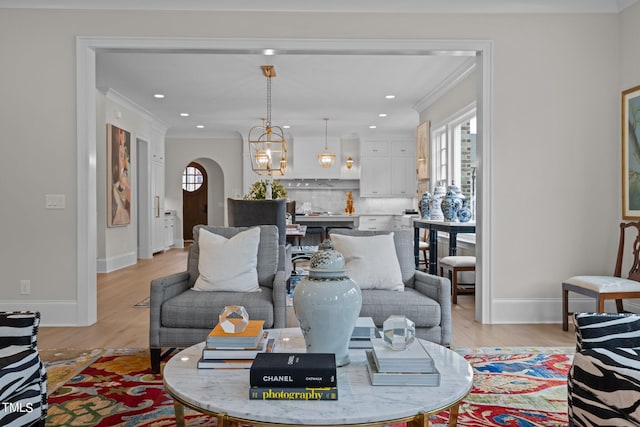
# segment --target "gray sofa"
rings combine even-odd
[[[261,292],[202,292],[191,290],[199,274],[198,268],[199,250],[199,229],[204,228],[213,233],[229,238],[249,227],[221,227],[197,225],[194,229],[194,241],[189,250],[187,267],[185,271],[151,281],[150,304],[150,330],[149,341],[152,372],[159,373],[162,354],[162,348],[182,348],[204,341],[207,335],[218,322],[218,316],[227,305],[240,305],[245,307],[251,319],[260,319],[265,321],[264,328],[283,328],[286,324],[286,282],[289,274],[277,268],[288,263],[282,260],[287,256],[285,247],[279,244],[279,234],[278,227],[274,225],[261,225],[257,270]]]
[[[385,319],[394,314],[400,314],[405,315],[416,324],[416,336],[446,346],[450,346],[452,329],[451,310],[451,284],[447,278],[432,275],[416,270],[413,247],[413,232],[406,230],[393,230],[396,253],[400,266],[404,287],[404,291],[369,289],[361,291],[363,301],[360,316],[365,317],[372,317],[376,326],[381,328]],[[366,236],[387,234],[391,231],[371,231],[340,229],[332,229],[329,236],[336,234],[355,236]]]

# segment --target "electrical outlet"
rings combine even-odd
[[[31,286],[30,280],[21,280],[20,283],[20,294],[25,295],[31,294],[30,284]]]

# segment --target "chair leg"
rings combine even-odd
[[[568,331],[568,290],[563,288],[562,293],[562,314],[563,318],[562,323],[562,327],[563,331]]]
[[[454,267],[449,273],[452,284],[453,293],[452,296],[452,302],[453,304],[457,304],[458,284],[458,273]]]
[[[624,313],[623,302],[623,300],[621,299],[616,299],[616,306],[618,313]]]
[[[160,373],[161,353],[161,348],[150,348],[150,356],[151,370],[153,374],[157,374]]]
[[[603,296],[599,294],[597,298],[597,312],[600,313],[604,313],[604,306],[605,300]]]

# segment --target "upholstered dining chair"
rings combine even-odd
[[[227,198],[227,205],[228,223],[230,227],[243,227],[261,225],[277,225],[279,234],[279,245],[286,245],[286,199],[262,200],[248,200]]]
[[[562,304],[563,330],[567,332],[569,311],[568,306],[568,297],[569,291],[596,298],[597,312],[603,313],[605,300],[616,299],[616,308],[619,313],[624,312],[623,299],[640,298],[640,221],[638,222],[624,222],[620,224],[620,234],[616,265],[613,276],[584,275],[574,276],[562,282]],[[631,247],[633,251],[633,260],[627,278],[622,278],[622,266],[625,253],[625,236],[628,229],[635,229],[635,238]]]
[[[455,256],[448,256],[441,259],[439,263],[440,265],[440,276],[443,276],[447,273],[452,284],[452,303],[457,305],[457,297],[459,293],[473,293],[475,287],[470,289],[468,288],[459,286],[459,278],[458,274],[462,272],[475,272],[476,268],[476,256],[461,256],[457,255]]]

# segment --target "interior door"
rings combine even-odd
[[[195,162],[191,162],[184,171],[182,183],[183,193],[183,235],[185,241],[193,241],[193,226],[201,224],[207,224],[208,220],[207,214],[208,204],[207,175],[203,166]]]

